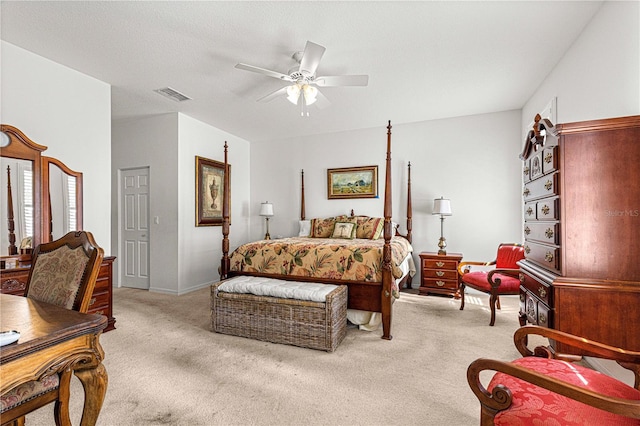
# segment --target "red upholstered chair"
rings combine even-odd
[[[524,258],[524,251],[522,245],[511,243],[504,243],[499,245],[497,253],[496,259],[490,262],[465,261],[459,263],[458,271],[461,278],[460,285],[461,305],[459,310],[464,310],[465,300],[465,287],[469,287],[490,295],[490,299],[489,303],[491,311],[490,327],[495,324],[495,310],[500,308],[500,295],[515,295],[519,294],[520,281],[519,280],[519,268],[516,262]],[[482,270],[473,270],[472,266],[483,266]]]
[[[471,363],[467,371],[468,383],[481,404],[480,426],[495,425],[556,425],[569,426],[640,425],[640,353],[613,347],[551,329],[534,326],[524,326],[515,332],[514,341],[523,358],[508,362],[486,359],[478,359]],[[538,335],[577,349],[576,353],[617,361],[622,366],[632,371],[635,377],[634,388],[612,377],[596,371],[575,362],[581,360],[579,356],[559,353],[547,347],[539,346],[533,352],[526,347],[530,335]],[[482,383],[480,376],[487,382],[487,371],[496,371],[486,388]]]

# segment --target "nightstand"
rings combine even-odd
[[[419,294],[423,295],[434,294],[439,294],[451,296],[458,298],[460,297],[459,290],[459,277],[457,269],[459,263],[462,259],[463,255],[459,253],[449,253],[445,255],[440,255],[430,252],[423,252],[419,254],[421,261],[421,285],[419,288]]]

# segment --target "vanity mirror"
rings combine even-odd
[[[0,210],[0,222],[3,226],[0,241],[0,256],[15,256],[20,254],[20,247],[33,247],[41,242],[41,152],[48,148],[33,142],[15,127],[7,125],[0,125],[1,167],[2,167],[1,182],[2,204],[6,207]]]
[[[43,241],[52,241],[60,238],[70,231],[81,230],[83,225],[82,202],[82,173],[73,171],[58,159],[42,156],[42,163],[43,189],[42,202],[43,230]]]

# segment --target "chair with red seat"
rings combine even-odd
[[[460,278],[460,287],[461,303],[460,310],[464,310],[465,300],[465,287],[469,287],[490,295],[490,299],[489,303],[491,311],[490,327],[495,324],[495,315],[496,307],[500,310],[500,295],[518,295],[520,286],[518,261],[524,259],[524,250],[521,244],[507,243],[501,243],[498,248],[496,259],[490,262],[467,261],[459,263],[458,270]],[[482,270],[473,270],[473,266],[483,266]]]
[[[469,365],[466,375],[469,385],[481,404],[480,426],[539,425],[587,426],[620,425],[640,425],[640,352],[617,348],[559,331],[537,326],[526,326],[518,329],[514,335],[514,344],[523,357],[511,362],[479,358]],[[576,353],[614,361],[634,373],[634,387],[578,363],[582,358]],[[527,342],[532,340],[531,335],[536,339],[542,337],[563,345],[564,354],[547,346],[539,346],[532,351],[528,349]],[[488,380],[487,371],[496,372],[485,388],[481,381],[481,376]]]

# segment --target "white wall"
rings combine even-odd
[[[440,219],[431,214],[434,198],[450,198],[454,215],[445,219],[444,231],[449,252],[461,252],[467,260],[493,260],[499,242],[521,242],[521,163],[518,157],[521,147],[520,126],[520,110],[392,126],[393,221],[400,223],[404,233],[406,221],[406,164],[412,162],[413,242],[416,253],[423,251],[436,251],[440,232]],[[348,214],[352,208],[358,214],[383,216],[386,140],[386,122],[378,128],[255,144],[251,146],[253,160],[251,175],[251,238],[258,239],[264,235],[264,220],[257,215],[260,203],[268,200],[274,204],[275,215],[270,222],[271,237],[294,235],[297,231],[297,222],[300,212],[300,169],[305,171],[306,218]],[[379,199],[327,200],[327,168],[379,165]]]
[[[234,248],[248,239],[249,225],[249,199],[250,151],[248,142],[182,114],[179,114],[179,148],[177,181],[179,188],[178,202],[179,216],[179,237],[178,244],[179,280],[178,293],[182,294],[209,285],[218,280],[219,276],[218,269],[222,255],[222,226],[196,227],[195,180],[195,157],[199,156],[224,163],[224,141],[228,142],[228,161],[231,166],[230,177],[231,210],[230,247]]]
[[[151,290],[162,292],[177,293],[178,287],[178,195],[179,189],[177,176],[178,170],[177,157],[178,159],[178,120],[176,114],[165,114],[130,120],[117,120],[113,122],[112,155],[112,206],[111,225],[114,253],[122,257],[123,253],[120,248],[119,225],[118,170],[145,167],[149,167],[149,176],[150,188],[149,201],[150,217],[159,216],[159,224],[155,224],[151,221],[149,232],[149,269]],[[124,262],[120,262],[117,275],[120,276]]]
[[[234,247],[247,239],[248,230],[249,168],[249,144],[243,140],[184,115],[173,113],[136,119],[113,121],[113,214],[113,239],[115,249],[119,245],[118,229],[117,170],[149,166],[150,173],[150,218],[158,217],[158,224],[151,220],[149,234],[150,254],[150,290],[164,293],[181,294],[209,285],[219,279],[218,269],[222,255],[221,245],[222,235],[220,226],[195,227],[195,155],[218,161],[224,161],[224,142],[229,141],[229,162],[232,166],[231,175],[231,196],[232,200],[230,246]]]
[[[42,155],[58,158],[73,170],[83,172],[84,191],[83,195],[84,229],[90,231],[108,256],[112,253],[110,230],[111,153],[111,111],[110,88],[107,84],[3,41],[0,44],[1,70],[1,98],[0,121],[18,128],[35,142],[49,148]]]
[[[522,109],[522,121],[525,126],[531,123],[536,113],[540,112],[552,97],[557,96],[557,122],[562,123],[634,115],[640,114],[640,2],[624,2],[606,1],[601,8],[550,74]]]

